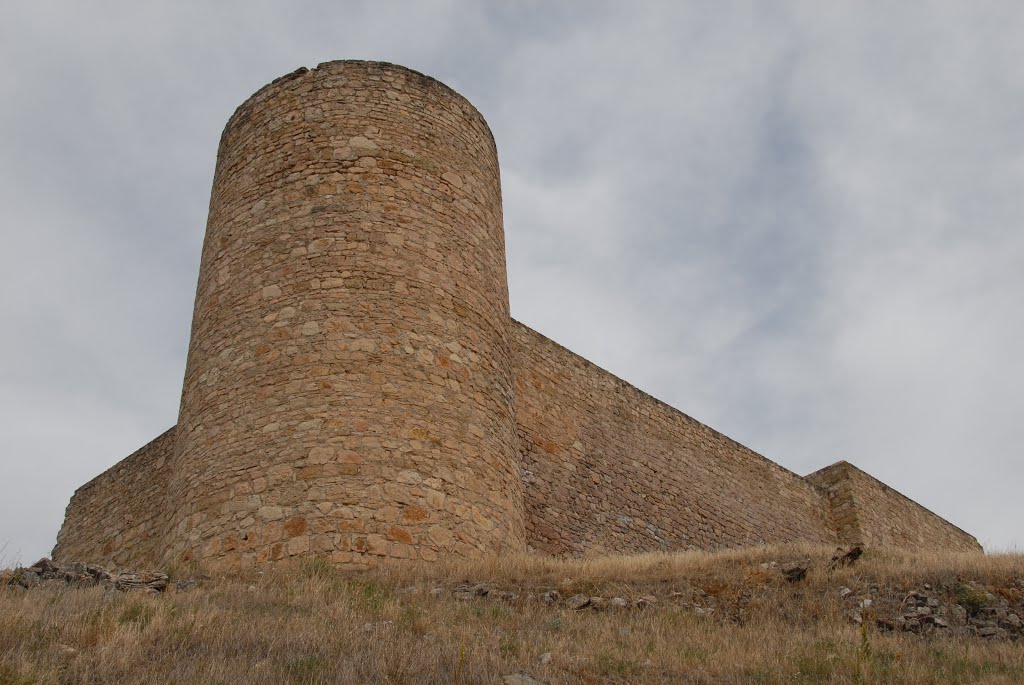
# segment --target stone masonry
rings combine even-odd
[[[744,546],[796,541],[981,550],[974,538],[843,461],[804,479],[625,383],[509,317],[498,156],[488,125],[472,105],[445,85],[409,69],[385,63],[340,61],[294,72],[267,85],[239,107],[224,130],[218,153],[178,422],[162,436],[75,491],[53,557],[109,564],[188,563],[227,568],[317,555],[339,566],[365,565],[389,559],[430,561],[530,551],[558,556]]]

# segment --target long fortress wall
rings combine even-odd
[[[828,503],[802,478],[632,386],[527,327],[516,324],[516,398],[529,543],[537,551],[560,556],[577,556],[585,553],[726,548],[798,541],[833,544],[837,539],[829,524]]]
[[[874,481],[851,477],[844,494],[805,480],[616,378],[510,318],[497,152],[490,130],[476,108],[444,84],[409,69],[386,63],[343,61],[298,70],[260,89],[236,110],[224,129],[218,152],[177,426],[74,493],[53,554],[59,558],[119,564],[199,562],[211,566],[236,566],[318,555],[340,565],[492,556],[529,550],[555,555],[728,547],[791,541],[830,543],[849,537],[841,527],[851,510],[870,543],[933,546],[936,539],[976,549],[976,542],[927,510],[914,509],[898,527],[885,521],[910,509]]]

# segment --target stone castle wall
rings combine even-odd
[[[829,501],[834,527],[841,542],[869,547],[896,547],[914,549],[934,549],[952,551],[981,551],[981,547],[974,537],[844,460],[807,476],[807,480],[818,488]]]
[[[632,386],[523,325],[516,325],[516,406],[520,433],[528,542],[537,551],[560,556],[577,556],[584,553],[725,548],[797,541],[834,544],[826,501],[802,478]]]
[[[54,558],[100,562],[115,566],[158,562],[162,556],[163,534],[166,518],[166,497],[170,463],[175,451],[176,427],[173,427],[76,490],[67,508],[64,525],[60,530],[53,553]]]
[[[553,555],[728,547],[790,541],[833,543],[839,502],[788,471],[636,389],[509,318],[498,161],[492,135],[480,114],[461,96],[435,80],[396,65],[368,62],[331,62],[278,79],[254,94],[231,116],[220,141],[177,426],[74,493],[54,556],[119,565],[148,561],[233,566],[320,555],[341,566],[383,561],[484,557],[529,549]],[[863,513],[858,523],[874,543],[927,545],[950,525],[921,508],[898,527],[886,526],[884,518],[904,505],[885,491],[858,479],[850,507],[879,506],[879,519]]]

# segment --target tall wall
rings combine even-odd
[[[982,551],[982,547],[975,538],[897,491],[845,461],[841,461],[807,476],[806,480],[816,486],[829,501],[834,525],[842,542],[846,544],[859,544],[868,547],[896,547],[906,549],[926,549],[968,552]]]
[[[338,563],[366,563],[382,557],[433,560],[449,555],[472,557],[524,548],[524,533],[512,391],[508,302],[498,163],[492,135],[482,117],[466,100],[441,83],[400,66],[372,62],[332,62],[279,79],[250,97],[231,117],[221,138],[200,272],[171,482],[167,559],[235,564],[327,553]]]
[[[532,549],[562,557],[588,553],[721,548],[798,541],[833,544],[826,501],[800,477],[639,390],[519,323],[514,326],[517,413],[523,454],[523,474],[528,544]]]
[[[66,510],[65,519],[52,554],[54,558],[117,566],[156,562],[160,558],[163,545],[162,531],[166,520],[165,496],[170,464],[175,450],[176,426],[172,428],[76,490]]]

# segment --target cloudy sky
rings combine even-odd
[[[802,475],[845,458],[976,535],[989,550],[1024,549],[1024,454],[1021,447],[1024,329],[1024,4],[1017,2],[544,2],[540,0],[401,2],[37,2],[7,5],[0,28],[0,314],[0,562],[30,562],[50,551],[72,490],[175,423],[217,139],[232,110],[261,85],[296,68],[339,58],[381,59],[415,68],[450,84],[480,108],[494,132],[502,165],[512,315],[621,377]]]

